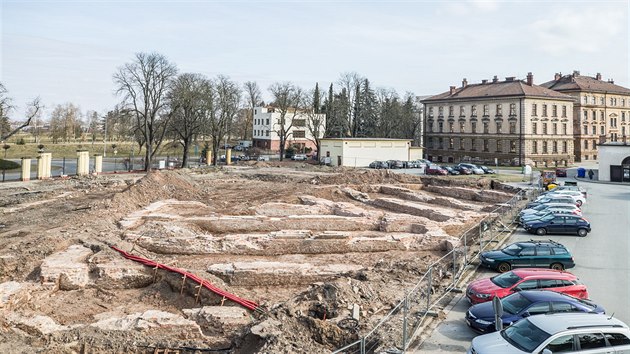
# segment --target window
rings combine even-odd
[[[528,312],[532,315],[540,314],[544,314],[550,311],[550,307],[548,302],[542,302],[533,305],[528,308]]]
[[[565,118],[567,117],[567,109],[566,105],[563,105],[562,108],[562,117]]]
[[[449,149],[453,149],[454,144],[454,140],[453,138],[449,138]]]
[[[294,130],[293,133],[293,137],[296,138],[305,138],[305,131],[303,130]]]
[[[533,103],[535,104],[532,104],[532,116],[537,116],[537,104]]]
[[[606,343],[603,334],[599,333],[587,333],[583,334],[578,334],[577,336],[580,346],[581,350],[593,349],[606,347]]]
[[[516,122],[509,122],[509,133],[512,134],[516,134]]]
[[[501,134],[502,132],[502,123],[500,122],[496,122],[496,132],[497,134]]]
[[[532,123],[532,134],[538,134],[537,131],[537,123]]]
[[[600,111],[600,118],[601,120],[605,120],[605,115],[604,111]]]
[[[568,132],[568,128],[567,123],[563,123],[562,126],[563,135],[567,135]]]
[[[427,146],[428,148],[432,148],[434,147],[433,142],[433,138],[431,137],[429,137],[427,141]]]
[[[489,124],[488,122],[484,122],[483,125],[483,132],[484,134],[488,134],[489,132]]]
[[[605,101],[604,97],[600,97],[600,105],[605,105]]]
[[[268,130],[266,130],[266,136],[269,137],[270,135],[270,131]]]
[[[269,125],[270,123],[270,121],[267,117],[266,121],[266,125]]]
[[[562,153],[567,153],[568,151],[568,143],[565,141],[563,141],[562,146]]]
[[[547,104],[543,104],[542,107],[542,115],[543,117],[547,117]]]
[[[626,136],[626,127],[624,126],[622,126],[621,131],[622,136]]]
[[[293,121],[293,125],[296,127],[305,127],[305,119],[294,119]]]
[[[547,154],[548,152],[548,150],[547,141],[543,141],[543,145],[542,152],[543,154]]]
[[[557,123],[553,123],[552,127],[553,131],[553,134],[556,135],[558,134],[558,128]]]
[[[465,110],[464,106],[459,106],[460,112],[460,117],[465,117]]]
[[[611,97],[610,100],[610,105],[613,106],[614,106],[615,101],[614,98]]]
[[[558,151],[558,143],[557,141],[553,141],[553,145],[552,143],[553,149],[553,153],[557,153]]]
[[[542,126],[542,133],[543,135],[547,135],[548,131],[547,130],[547,123],[543,123]]]
[[[600,135],[605,135],[605,126],[601,125],[603,126],[600,126]]]
[[[583,133],[584,135],[588,135],[588,126],[584,125],[586,126],[583,126],[583,131],[584,131]]]
[[[472,138],[471,141],[471,149],[472,151],[476,151],[476,139]]]
[[[429,107],[429,117],[432,118],[433,118],[434,114],[433,109],[435,107]]]
[[[449,122],[449,131],[450,133],[454,133],[454,124],[453,122]]]
[[[501,140],[497,140],[496,143],[496,151],[497,153],[501,153],[502,151],[502,142]]]
[[[472,105],[471,108],[471,115],[472,117],[476,117],[477,115],[477,110],[476,105]]]
[[[574,306],[569,303],[563,302],[552,302],[551,305],[553,309],[553,312],[575,312],[579,310]]]
[[[596,104],[596,98],[595,96],[591,96],[591,104]]]
[[[515,116],[516,114],[516,105],[515,103],[511,103],[510,106],[510,111],[509,115],[511,116]]]
[[[489,151],[488,145],[488,141],[489,140],[485,139],[483,141],[483,151],[487,151],[485,152]]]
[[[438,132],[441,133],[443,132],[443,122],[438,122]]]
[[[573,335],[566,335],[557,338],[550,342],[544,349],[548,349],[553,353],[558,353],[573,352],[574,339]]]
[[[619,333],[604,333],[604,335],[608,341],[612,346],[629,345],[630,343],[630,339],[623,334]]]
[[[549,247],[545,246],[541,246],[537,248],[537,256],[540,256],[545,255],[543,256],[551,255],[551,250]],[[556,281],[554,280],[553,280],[554,282]]]
[[[588,118],[588,111],[584,110],[583,113],[583,118],[585,122]]]
[[[443,106],[439,106],[438,109],[438,115],[439,117],[443,117],[443,112],[444,108]]]
[[[625,122],[625,112],[621,112],[621,121],[624,122]]]
[[[438,147],[439,149],[443,149],[443,138],[438,138]]]
[[[497,104],[496,107],[496,115],[498,116],[502,116],[502,104]]]
[[[484,104],[483,107],[483,116],[485,117],[489,116],[489,109],[488,104]]]
[[[557,106],[558,105],[554,104],[552,106],[552,117],[557,117]]]
[[[587,104],[588,102],[588,97],[586,96],[582,96],[582,104]]]
[[[592,141],[592,149],[596,149],[597,141],[598,140],[594,139]]]
[[[464,150],[464,139],[462,138],[459,139],[459,144],[460,150]]]
[[[596,119],[596,112],[594,109],[592,112],[592,120],[595,121]]]
[[[542,279],[538,282],[540,283],[540,288],[544,289],[547,288],[554,288],[558,286],[559,285],[557,281],[554,279]],[[538,255],[542,255],[539,251]]]
[[[532,290],[537,288],[537,280],[528,280],[521,283],[517,286],[520,290]]]
[[[433,132],[433,121],[428,121],[427,126],[427,132]]]
[[[594,124],[592,127],[592,135],[596,135],[597,134],[596,129],[597,128]]]
[[[454,106],[449,106],[449,117],[453,117],[454,115]]]
[[[476,133],[476,122],[471,122],[471,129],[472,133]]]
[[[588,140],[584,140],[584,149],[587,150],[588,148]]]
[[[460,122],[460,132],[463,133],[465,132],[465,122]]]
[[[538,154],[538,142],[534,141],[532,147],[532,153],[534,154]]]

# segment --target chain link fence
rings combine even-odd
[[[333,351],[332,353],[357,353],[361,354],[372,353],[378,349],[390,352],[403,352],[407,350],[414,340],[420,333],[424,324],[428,317],[437,315],[437,309],[441,301],[454,291],[459,291],[458,284],[465,272],[481,252],[492,248],[506,236],[512,232],[518,212],[527,196],[527,191],[520,191],[510,200],[501,204],[486,217],[473,227],[463,232],[460,236],[460,246],[454,248],[429,265],[425,273],[417,282],[413,288],[407,291],[404,296],[376,325],[357,340]]]

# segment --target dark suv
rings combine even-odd
[[[554,234],[576,234],[581,237],[585,237],[591,230],[591,226],[589,222],[581,216],[569,214],[550,214],[540,219],[532,220],[534,221],[524,223],[524,228],[530,233],[539,235]]]
[[[492,269],[495,269],[502,273],[517,267],[528,267],[549,268],[559,270],[571,268],[575,266],[573,258],[571,254],[564,245],[551,240],[545,241],[532,241],[518,242],[511,244],[500,250],[482,252],[479,257],[482,265]]]

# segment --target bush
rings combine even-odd
[[[16,144],[19,145],[25,145],[26,143],[24,139],[25,138],[20,138],[17,142]]]
[[[7,160],[0,159],[0,170],[8,170],[17,169],[21,167],[21,165],[15,162]]]

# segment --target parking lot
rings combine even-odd
[[[630,284],[627,274],[630,269],[628,257],[630,250],[629,234],[630,226],[630,188],[626,185],[604,184],[581,182],[579,184],[588,190],[588,200],[582,210],[584,217],[590,221],[593,229],[588,236],[581,238],[576,236],[558,235],[536,236],[519,229],[512,235],[508,242],[523,241],[533,239],[550,239],[564,244],[573,253],[577,267],[568,270],[576,275],[588,286],[590,297],[593,301],[604,306],[608,313],[628,324],[630,320]],[[458,295],[451,303],[452,308],[443,322],[436,328],[428,339],[415,349],[415,353],[465,353],[476,334],[465,324],[463,319],[469,305],[464,296]],[[481,278],[493,276],[498,273],[485,269],[480,269],[476,277]]]

